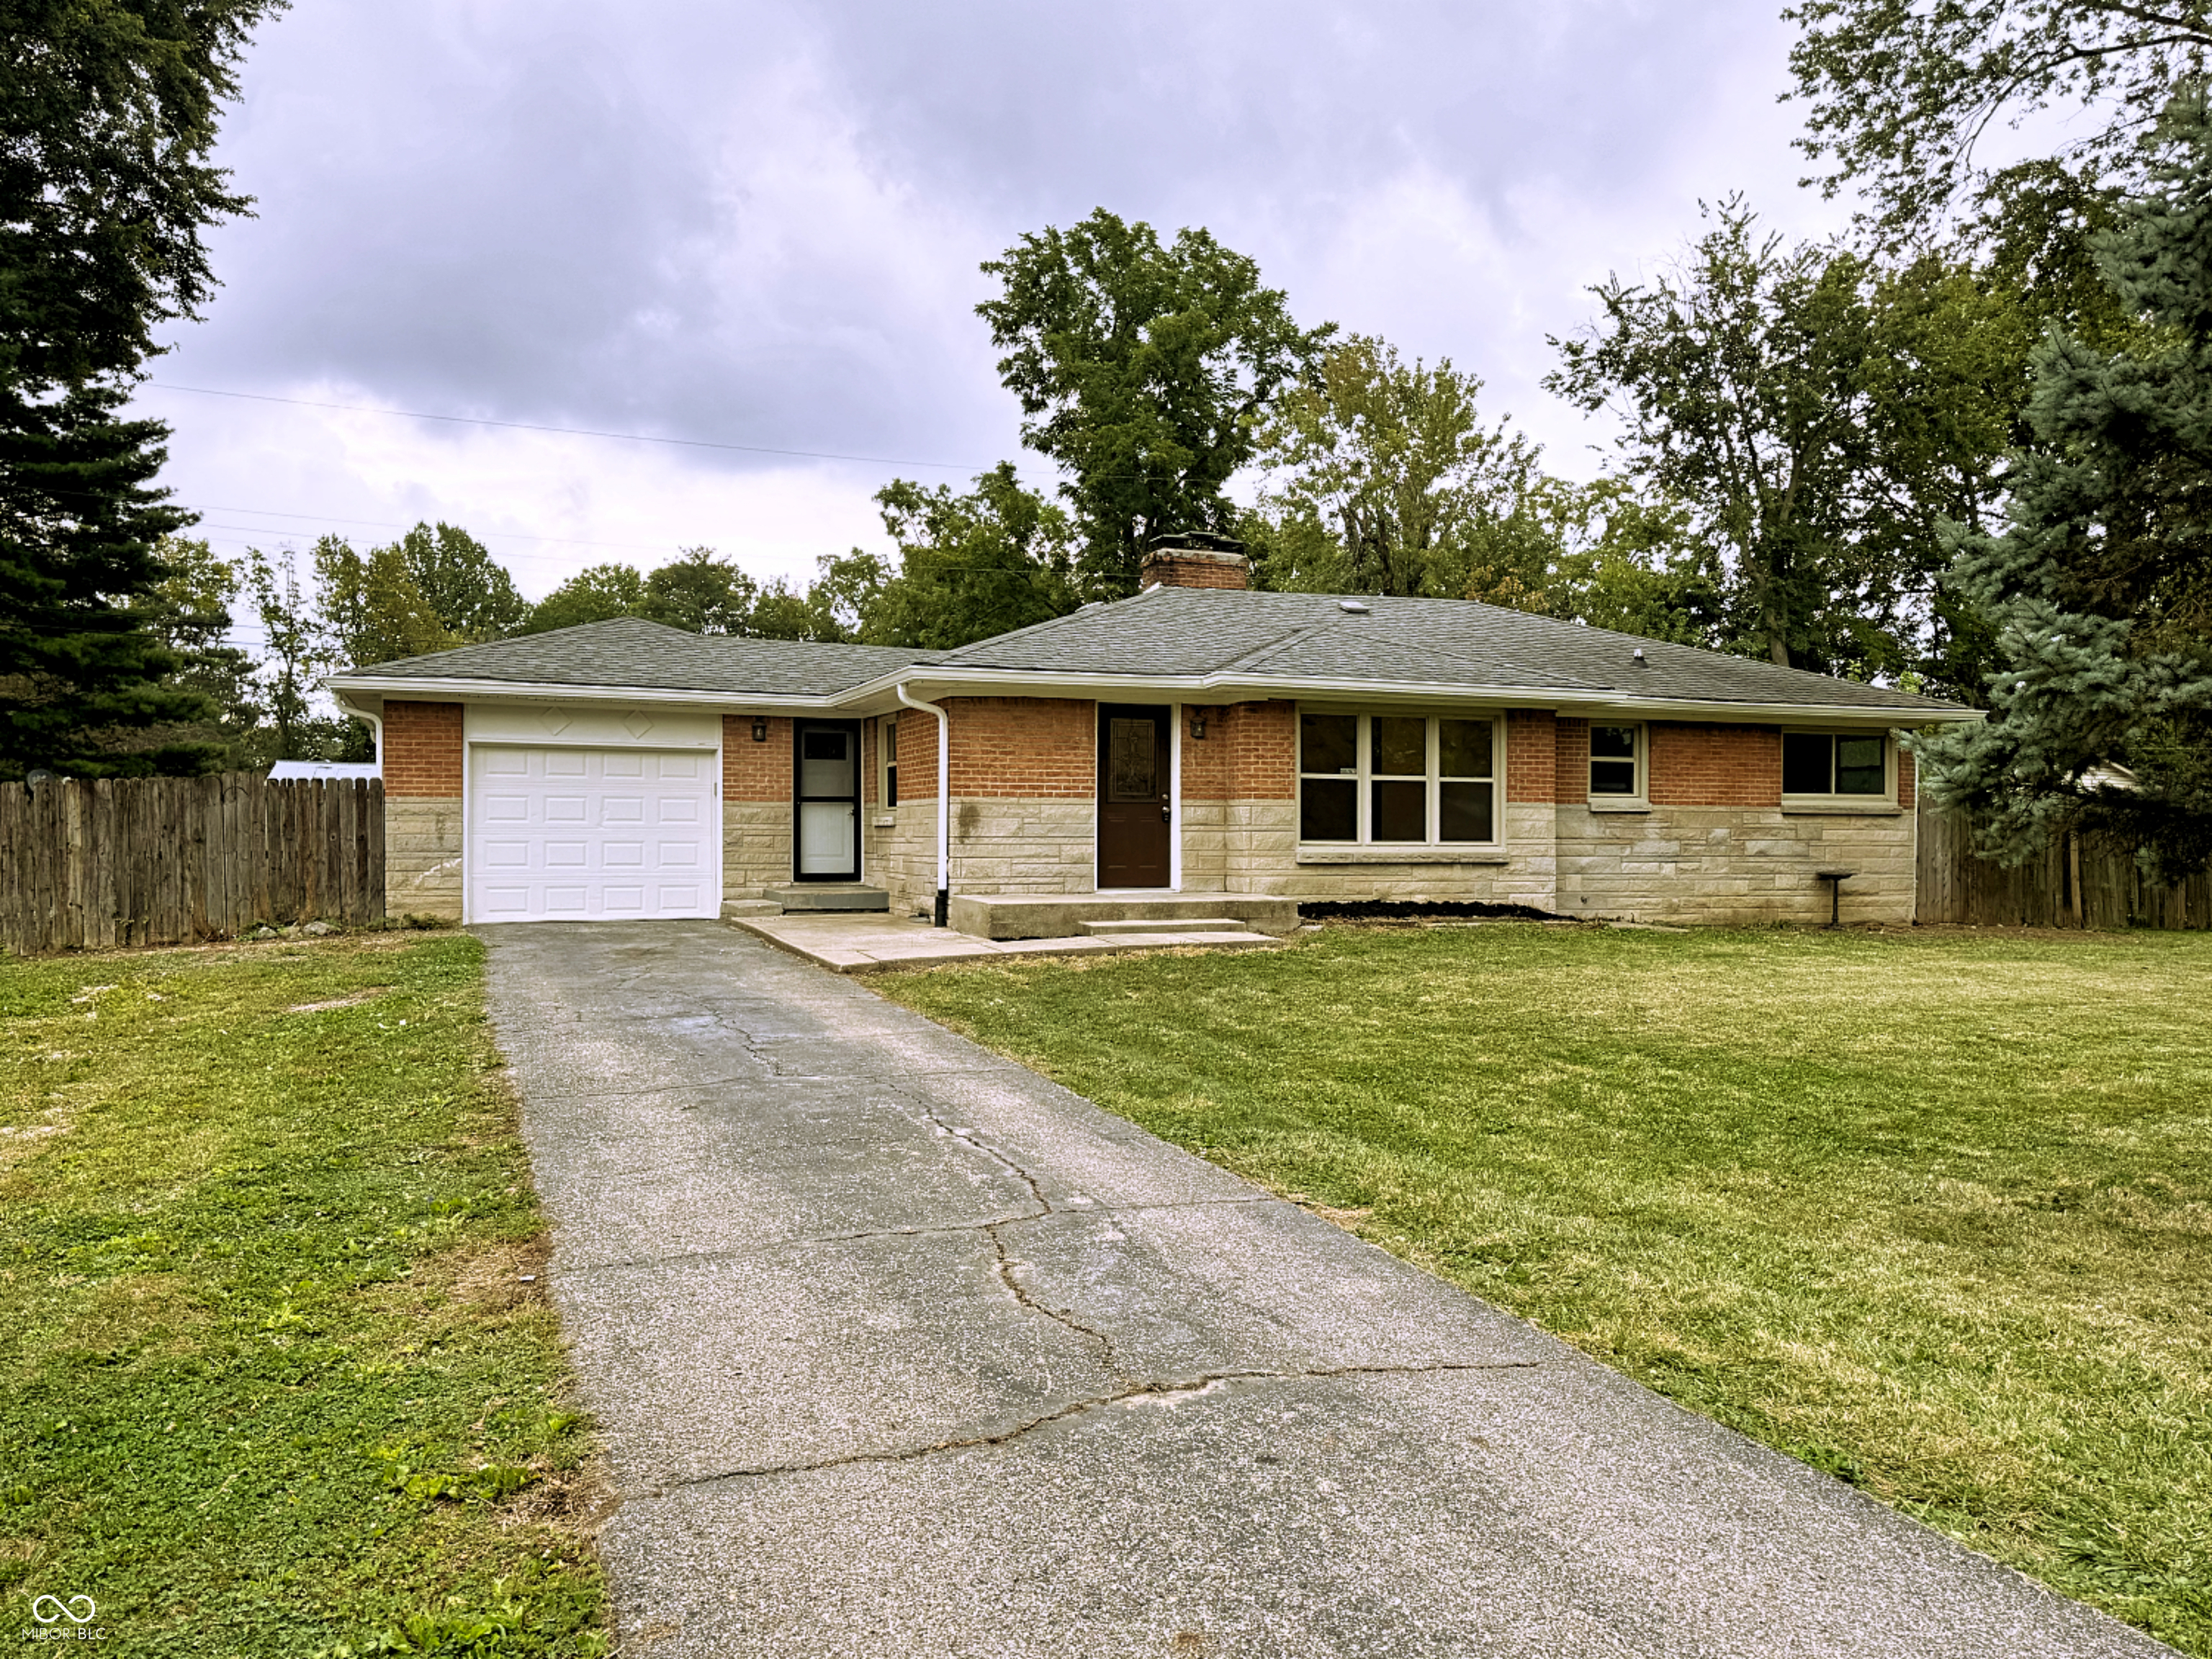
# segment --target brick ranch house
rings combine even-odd
[[[1070,915],[1292,915],[1295,901],[1387,899],[1508,902],[1571,916],[1720,923],[1827,920],[1831,894],[1821,872],[1844,871],[1844,919],[1910,921],[1914,902],[1914,776],[1900,731],[1978,714],[1954,704],[1470,602],[1247,592],[1241,555],[1180,546],[1149,556],[1139,595],[947,652],[702,636],[623,618],[352,670],[330,682],[341,703],[380,726],[390,908],[470,921],[715,916],[739,899],[938,913],[957,927],[1002,938],[1069,928]]]

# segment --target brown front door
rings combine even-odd
[[[1169,708],[1102,704],[1099,708],[1098,884],[1101,888],[1166,888],[1170,879],[1170,835],[1169,786]]]

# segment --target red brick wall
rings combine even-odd
[[[1589,736],[1591,722],[1586,719],[1561,717],[1557,720],[1553,799],[1563,804],[1580,804],[1587,801],[1589,778]]]
[[[962,697],[944,701],[951,723],[952,793],[957,798],[1091,799],[1097,791],[1096,704],[1086,701],[1036,698]],[[932,771],[928,793],[934,797],[934,743],[927,755]],[[902,797],[905,798],[905,732],[902,731]]]
[[[1249,561],[1240,556],[1163,553],[1147,553],[1140,565],[1140,589],[1156,585],[1196,588],[1243,590],[1249,586]]]
[[[1558,723],[1551,711],[1517,709],[1508,711],[1506,735],[1506,799],[1512,802],[1548,802],[1553,799],[1558,785]]]
[[[1917,804],[1917,769],[1915,758],[1910,752],[1899,750],[1897,761],[1898,804],[1905,811],[1912,811]]]
[[[902,709],[896,717],[898,768],[898,796],[901,802],[935,799],[937,793],[937,723],[934,716],[920,711]]]
[[[1653,722],[1648,724],[1648,797],[1654,805],[1777,806],[1780,801],[1780,735],[1776,728],[1735,725]]]
[[[1231,784],[1230,707],[1219,705],[1184,705],[1181,710],[1183,725],[1182,758],[1182,793],[1186,799],[1221,800],[1228,798]],[[1204,720],[1206,735],[1202,739],[1191,736],[1194,720]]]
[[[793,720],[781,716],[767,720],[767,742],[756,744],[752,737],[752,716],[723,716],[723,799],[729,801],[763,803],[789,802],[793,792]]]
[[[386,702],[383,713],[383,740],[380,758],[384,792],[388,797],[458,798],[463,794],[464,751],[463,705],[457,702]]]
[[[1210,723],[1207,743],[1193,747],[1210,748],[1218,741],[1220,746],[1221,799],[1295,799],[1297,793],[1297,726],[1295,705],[1286,700],[1239,704],[1218,711],[1222,717],[1218,726]],[[1198,799],[1217,798],[1199,795],[1188,781],[1190,748],[1187,746],[1185,795]]]

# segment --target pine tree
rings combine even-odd
[[[1934,799],[1974,811],[1985,848],[2011,860],[2034,855],[2058,830],[2109,831],[2136,841],[2153,869],[2171,873],[2200,866],[2212,849],[2212,117],[2200,96],[2172,106],[2158,133],[2152,188],[2097,245],[2099,264],[2137,329],[2129,345],[2108,353],[2055,331],[2039,351],[2029,418],[2037,443],[2019,457],[2012,476],[2011,528],[1997,537],[1956,532],[1951,583],[1996,628],[1999,669],[1990,677],[1991,720],[1918,741]]]
[[[164,321],[192,316],[213,287],[201,232],[246,204],[210,161],[220,102],[235,90],[234,70],[251,27],[282,0],[20,0],[0,11],[0,777],[45,768],[88,775],[199,769],[216,762],[217,745],[166,740],[160,731],[206,717],[207,702],[186,686],[163,684],[179,663],[154,628],[164,572],[156,544],[191,521],[152,483],[165,459],[166,427],[121,413]]]
[[[149,483],[165,458],[159,423],[120,418],[121,390],[94,385],[41,404],[0,394],[0,776],[21,777],[40,769],[95,776],[202,771],[221,762],[220,744],[157,735],[153,730],[207,720],[212,707],[197,690],[164,682],[182,662],[155,629],[164,568],[156,544],[190,520]]]

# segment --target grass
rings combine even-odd
[[[606,1653],[600,1580],[583,1532],[594,1498],[586,1427],[575,1409],[539,1269],[542,1225],[482,1009],[480,945],[468,939],[387,936],[0,964],[0,1565],[8,1627],[30,1633],[33,1597],[92,1597],[103,1652],[138,1656]]]
[[[2196,1656],[2212,1654],[2212,939],[2183,934],[2033,937],[1764,932],[1675,934],[1516,926],[1332,930],[1284,952],[994,963],[877,979],[884,992],[1547,1328],[1663,1393],[1829,1473]]]

